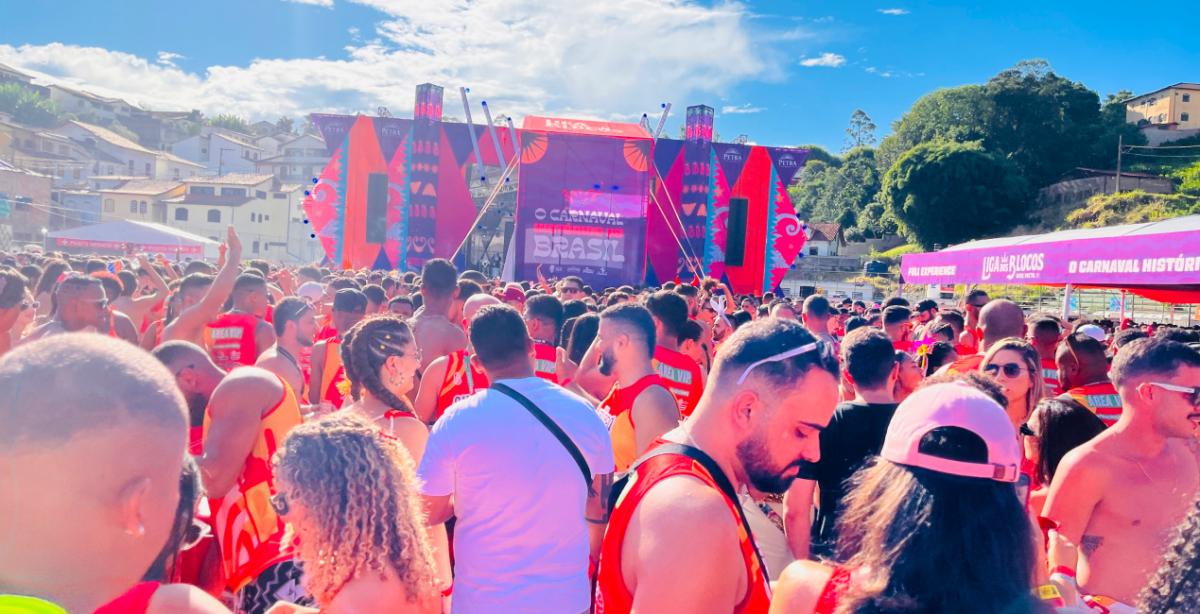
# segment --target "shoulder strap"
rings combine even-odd
[[[579,468],[585,482],[586,488],[590,496],[594,494],[592,486],[592,473],[580,450],[562,428],[525,396],[503,383],[493,383],[491,388],[511,398],[526,409],[534,417],[558,440],[571,456]]]
[[[742,526],[750,540],[764,577],[768,572],[739,499],[733,486],[724,472],[714,459],[701,450],[693,446],[672,442],[662,444],[653,449],[640,458],[629,470],[630,475],[643,463],[654,457],[669,454],[685,456],[699,463],[711,476],[719,489],[737,511]]]

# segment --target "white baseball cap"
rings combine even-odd
[[[1107,334],[1103,328],[1095,324],[1084,324],[1078,328],[1075,332],[1084,334],[1102,343],[1107,342]]]
[[[959,381],[933,385],[917,390],[898,407],[888,427],[880,457],[891,462],[957,476],[990,479],[1002,482],[1017,482],[1022,455],[1016,432],[1003,408],[994,400],[974,387]],[[942,427],[955,427],[967,430],[981,438],[987,446],[987,462],[972,462],[943,458],[920,449],[923,438],[933,430]]]
[[[324,294],[324,289],[321,284],[313,281],[309,281],[300,285],[297,290],[297,294],[299,297],[307,299],[312,302],[316,302],[320,300]]]

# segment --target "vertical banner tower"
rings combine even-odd
[[[406,262],[396,268],[407,271],[419,270],[425,261],[434,257],[438,203],[438,182],[441,141],[440,128],[443,106],[443,87],[423,82],[416,87],[416,100],[414,116],[412,155],[409,159],[409,177],[411,184],[411,192]]]
[[[712,145],[715,110],[705,104],[686,107],[684,161],[680,214],[688,250],[693,255],[704,255],[708,243],[706,230],[713,200],[712,163]],[[705,270],[710,270],[710,264],[705,257]],[[677,273],[686,271],[688,267],[679,267]]]

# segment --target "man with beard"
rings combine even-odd
[[[22,343],[28,343],[49,336],[69,332],[78,332],[92,329],[103,334],[108,334],[110,317],[108,298],[103,283],[99,278],[76,273],[72,273],[60,282],[55,291],[56,309],[52,320],[34,330]]]
[[[599,372],[606,376],[616,374],[616,383],[599,407],[600,417],[610,429],[617,471],[624,471],[661,436],[678,425],[680,417],[675,399],[665,387],[652,362],[656,341],[654,321],[648,310],[642,306],[627,304],[607,308],[600,316],[594,354],[599,354]]]
[[[610,519],[601,550],[594,607],[606,613],[647,612],[766,612],[770,598],[764,569],[736,498],[747,484],[764,493],[783,493],[805,463],[819,457],[819,434],[829,421],[838,397],[838,362],[827,347],[796,322],[770,318],[741,326],[720,348],[706,390],[692,416],[681,426],[663,436],[663,443],[637,462]]]
[[[203,453],[197,460],[212,509],[213,531],[217,538],[229,589],[234,592],[238,612],[263,612],[279,600],[296,602],[295,595],[302,594],[300,569],[293,560],[292,546],[283,544],[284,524],[269,500],[276,491],[271,458],[289,431],[302,422],[299,404],[290,386],[276,374],[258,367],[242,367],[228,373],[220,369],[202,347],[186,342],[170,341],[156,348],[153,354],[173,375],[188,404],[193,432],[199,424],[203,434]]]
[[[314,344],[314,337],[317,329],[314,309],[302,298],[290,297],[280,301],[274,308],[273,326],[276,334],[276,344],[264,351],[255,365],[268,370],[279,376],[290,385],[300,399],[306,399],[308,379],[299,361],[306,349],[310,351]]]

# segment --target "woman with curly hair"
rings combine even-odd
[[[1195,612],[1200,599],[1200,498],[1194,502],[1191,512],[1180,526],[1159,567],[1148,585],[1139,596],[1139,611],[1148,614],[1182,614],[1186,612]]]
[[[366,612],[421,613],[440,611],[439,590],[433,551],[425,530],[425,517],[418,495],[412,460],[396,439],[379,436],[378,428],[355,414],[341,412],[295,428],[288,435],[273,460],[277,491],[270,503],[290,527],[284,539],[296,538],[296,553],[304,568],[306,590],[315,597],[321,612]],[[290,603],[274,607],[273,612],[309,612]]]

